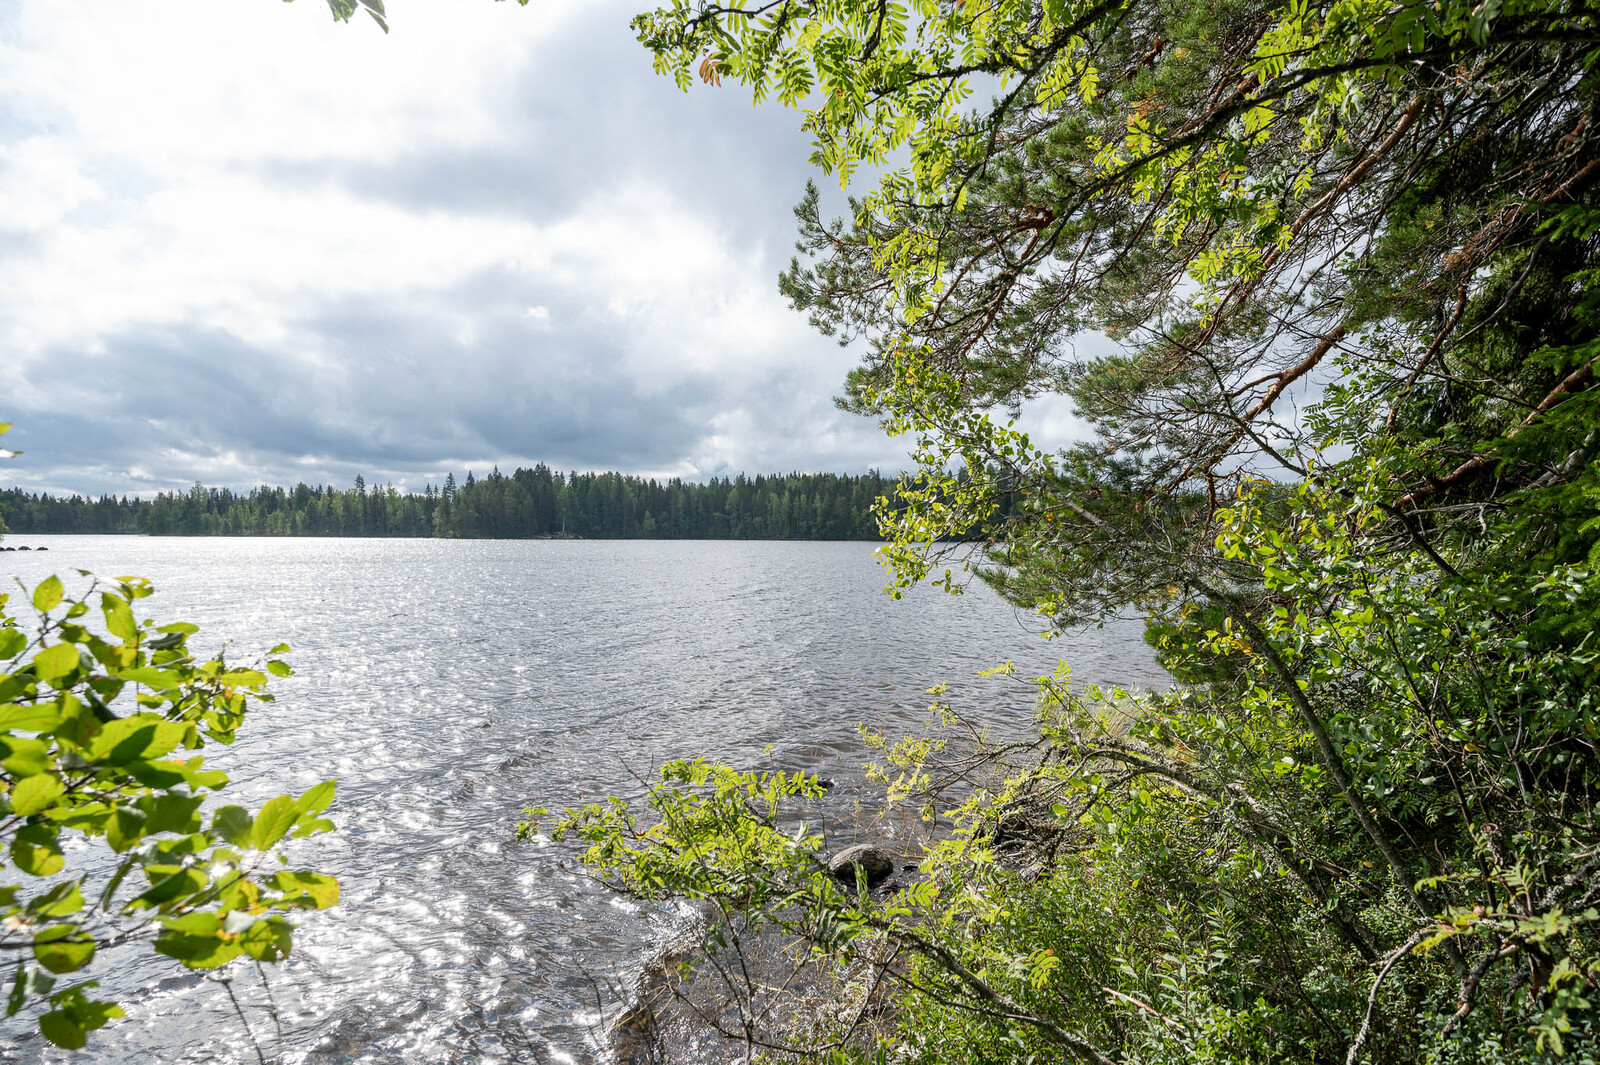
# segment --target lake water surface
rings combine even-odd
[[[337,874],[344,888],[338,909],[301,918],[293,959],[268,972],[288,1062],[442,1063],[592,1061],[596,1015],[643,960],[658,919],[608,897],[570,866],[575,848],[515,844],[511,830],[523,806],[561,807],[639,788],[636,777],[664,759],[701,753],[743,765],[819,771],[840,781],[828,801],[840,809],[875,801],[857,768],[864,759],[856,724],[912,730],[925,722],[926,688],[945,681],[962,712],[1002,727],[1020,727],[1031,715],[1031,690],[1013,679],[978,680],[975,672],[1011,658],[1027,676],[1069,660],[1079,680],[1150,687],[1166,683],[1132,622],[1043,642],[1031,617],[1017,614],[982,587],[956,598],[925,588],[891,600],[869,544],[757,542],[314,540],[38,536],[8,539],[51,551],[0,555],[6,573],[27,582],[76,569],[149,577],[159,589],[139,614],[202,625],[194,646],[208,652],[226,640],[237,658],[288,641],[297,676],[275,683],[279,701],[255,710],[233,748],[208,747],[209,762],[232,773],[231,800],[251,803],[337,777],[336,835],[295,845],[294,863]],[[255,1062],[224,989],[141,948],[101,956],[93,972],[126,1004],[130,1018],[94,1036],[86,1054],[57,1052],[14,1022],[0,1028],[0,1061]],[[256,973],[241,968],[233,985],[269,1057],[279,1046]]]

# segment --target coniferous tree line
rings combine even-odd
[[[0,491],[0,515],[12,533],[132,533],[166,535],[227,535],[524,538],[565,535],[586,538],[794,539],[874,539],[877,533],[873,502],[893,489],[896,481],[875,471],[860,476],[823,473],[720,477],[701,483],[674,478],[665,481],[612,472],[562,473],[542,464],[507,475],[496,469],[482,479],[469,472],[461,483],[450,473],[441,485],[428,484],[422,492],[404,492],[391,485],[368,485],[361,476],[347,489],[301,483],[291,488],[263,486],[244,492],[198,485],[185,492],[163,492],[151,498],[124,496],[58,496],[15,489]]]

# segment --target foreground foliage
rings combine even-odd
[[[1056,632],[1127,609],[1149,617],[1151,641],[1184,688],[1146,696],[1076,692],[1059,677],[1041,681],[1041,729],[1032,744],[962,755],[928,740],[896,745],[891,799],[956,821],[923,866],[927,878],[891,902],[821,890],[809,845],[764,798],[785,781],[665,776],[643,821],[600,807],[568,815],[598,869],[627,891],[712,896],[737,922],[778,922],[850,973],[865,960],[896,993],[893,1044],[916,1060],[1485,1062],[1600,1058],[1600,855],[1596,621],[1600,619],[1600,389],[1600,204],[1600,17],[1572,2],[997,0],[986,4],[852,0],[726,5],[678,0],[636,20],[640,37],[679,84],[738,82],[803,109],[820,168],[846,180],[865,166],[887,171],[842,223],[824,220],[814,192],[799,205],[802,253],[782,284],[823,330],[868,344],[847,400],[910,438],[923,475],[881,511],[897,587],[940,573],[953,590],[973,571]],[[1094,431],[1087,443],[1048,455],[1000,416],[1045,393],[1065,396]],[[845,1018],[824,1038],[743,1030],[749,1044],[871,1055],[874,1041]],[[976,83],[995,94],[987,107],[963,112]],[[707,787],[725,817],[700,817]]]
[[[128,576],[69,597],[60,579],[50,576],[16,602],[0,594],[0,929],[0,949],[11,962],[7,1016],[35,1008],[41,1033],[58,1047],[83,1048],[90,1032],[123,1013],[117,1003],[97,998],[98,981],[82,978],[100,953],[139,940],[191,970],[215,970],[240,957],[257,963],[281,961],[291,951],[291,911],[329,907],[339,899],[336,879],[313,871],[286,868],[276,853],[282,841],[331,830],[322,813],[334,798],[334,783],[324,781],[300,795],[274,797],[255,811],[211,801],[229,783],[227,773],[204,767],[206,741],[231,744],[252,702],[267,701],[268,674],[289,675],[278,646],[261,669],[194,657],[188,645],[195,625],[135,620],[137,605],[153,591],[146,581]]]

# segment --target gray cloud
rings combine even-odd
[[[222,330],[199,327],[141,328],[106,337],[100,352],[54,349],[45,361],[47,381],[72,382],[70,410],[41,409],[26,416],[8,442],[27,451],[9,464],[17,482],[58,491],[146,492],[202,481],[221,484],[349,482],[356,474],[417,488],[452,471],[544,462],[560,468],[673,472],[704,445],[721,413],[744,413],[779,445],[750,455],[758,468],[840,466],[840,455],[810,450],[806,437],[840,428],[867,451],[879,443],[875,429],[830,409],[811,381],[791,371],[757,372],[757,388],[712,372],[692,373],[661,390],[643,391],[622,363],[626,332],[557,300],[547,305],[552,321],[572,323],[530,331],[512,278],[480,275],[459,290],[436,292],[424,306],[396,306],[380,298],[330,300],[297,324],[324,347],[315,361],[251,345]],[[479,327],[470,361],[451,357],[461,346],[444,321],[444,310],[469,316]],[[700,472],[729,473],[727,463]]]

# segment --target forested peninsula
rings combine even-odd
[[[298,484],[292,488],[262,486],[243,492],[197,484],[187,492],[163,492],[151,498],[60,496],[13,489],[0,492],[0,518],[12,533],[523,538],[567,536],[589,538],[864,540],[877,538],[874,500],[893,493],[897,482],[875,471],[860,475],[821,473],[720,477],[700,483],[674,478],[663,481],[613,472],[560,473],[542,463],[505,475],[496,468],[482,479],[469,472],[459,485],[452,472],[440,486],[428,484],[422,492],[403,492],[391,485],[370,486],[359,476],[351,489]]]

